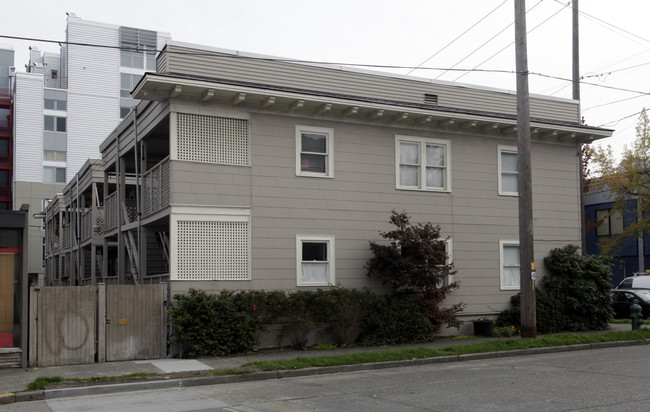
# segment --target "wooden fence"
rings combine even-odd
[[[59,287],[30,287],[29,334],[29,366],[49,366],[79,364],[109,361],[164,358],[167,353],[167,319],[165,307],[167,292],[167,284],[141,285],[109,285],[102,284],[95,286]]]

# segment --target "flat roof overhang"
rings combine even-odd
[[[478,112],[431,105],[375,99],[356,96],[340,95],[313,91],[219,79],[212,79],[172,74],[146,73],[132,93],[133,98],[141,100],[160,101],[181,96],[188,99],[205,102],[218,101],[234,106],[244,106],[258,110],[267,110],[282,113],[296,113],[333,118],[353,120],[376,124],[413,126],[451,130],[479,131],[493,136],[516,136],[517,126],[517,118],[513,115],[487,112]],[[545,119],[531,118],[531,138],[540,141],[557,141],[565,143],[589,143],[612,135],[614,130],[597,128],[576,123],[565,123]]]

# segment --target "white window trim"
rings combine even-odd
[[[335,237],[332,235],[296,235],[296,264],[297,286],[335,286]],[[328,261],[327,282],[306,282],[302,281],[302,242],[325,242],[328,246]]]
[[[500,290],[520,290],[520,286],[515,286],[505,285],[504,276],[504,246],[515,246],[519,247],[520,245],[518,240],[499,240],[499,260],[500,282]]]
[[[517,154],[517,147],[515,146],[498,145],[497,158],[498,156],[498,194],[502,196],[512,196],[517,197],[519,192],[507,192],[503,190],[502,185],[502,177],[503,173],[502,168],[502,153],[512,153]]]
[[[295,146],[296,148],[296,176],[328,178],[334,178],[334,128],[327,128],[297,125],[295,134],[296,142]],[[326,173],[322,173],[306,172],[301,170],[301,134],[304,132],[310,133],[325,134],[327,137],[327,149],[326,154],[327,158],[326,169]]]
[[[453,264],[453,242],[452,238],[448,238],[443,240],[445,242],[446,246],[446,251],[447,255],[446,264],[449,265]],[[447,275],[442,286],[446,286],[454,282],[454,275],[449,274],[451,275]]]
[[[400,190],[428,191],[435,192],[452,192],[451,179],[451,140],[417,137],[401,135],[396,135],[395,140],[395,160],[396,182],[396,188]],[[408,142],[420,144],[420,155],[419,186],[417,187],[400,185],[400,142]],[[436,188],[426,187],[426,166],[423,167],[423,162],[426,162],[426,157],[421,155],[426,144],[442,145],[445,149],[445,160],[443,184],[443,188]]]

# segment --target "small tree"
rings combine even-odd
[[[631,147],[625,146],[619,163],[610,146],[592,151],[590,162],[594,169],[594,176],[591,180],[591,192],[602,192],[608,194],[613,203],[609,218],[615,213],[624,216],[626,211],[632,212],[628,205],[638,202],[645,207],[650,203],[650,120],[645,109],[641,112],[636,128],[636,140],[632,143]],[[650,214],[635,212],[637,218],[626,222],[622,233],[600,239],[599,245],[603,254],[614,255],[618,254],[618,250],[626,239],[635,238],[640,234],[650,229]],[[604,221],[597,221],[594,225],[599,226]]]
[[[375,242],[370,242],[370,249],[374,256],[367,263],[368,276],[377,278],[391,285],[395,291],[401,288],[413,288],[421,293],[420,303],[426,308],[429,319],[437,327],[445,323],[451,327],[459,327],[461,322],[455,315],[463,309],[463,303],[458,303],[446,308],[439,307],[449,292],[458,287],[457,283],[445,284],[447,277],[455,273],[452,264],[448,263],[448,258],[445,239],[441,239],[440,228],[430,223],[422,224],[411,224],[409,217],[404,211],[400,213],[393,210],[390,219],[390,223],[396,226],[395,230],[379,233],[384,238],[389,240],[389,244],[382,244]]]

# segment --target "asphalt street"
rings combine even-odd
[[[650,410],[650,348],[645,345],[486,359],[452,363],[446,363],[364,371],[204,386],[74,397],[8,404],[2,407],[3,411],[199,411],[227,411],[231,412],[276,411],[480,411],[639,411]]]

